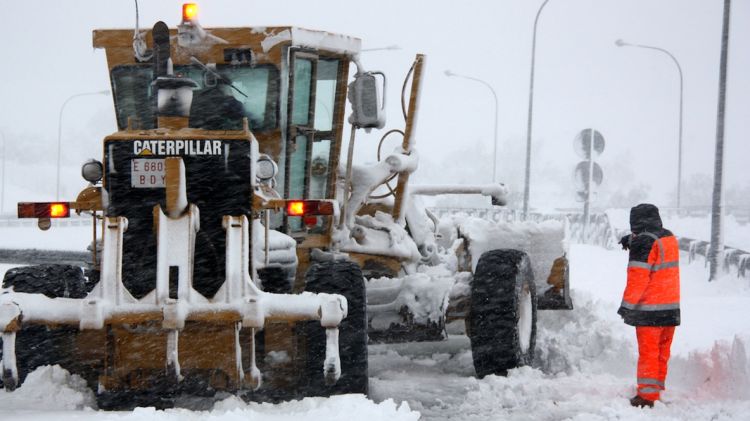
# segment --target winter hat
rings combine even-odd
[[[631,232],[636,233],[640,233],[644,231],[654,232],[662,228],[662,221],[660,217],[658,209],[654,204],[643,203],[631,208],[630,219]]]

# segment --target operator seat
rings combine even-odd
[[[189,127],[210,130],[241,130],[243,118],[247,116],[244,105],[231,94],[231,86],[226,80],[217,77],[209,72],[205,72],[204,77],[205,88],[195,91],[194,90],[189,119]]]

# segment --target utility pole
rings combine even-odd
[[[724,0],[723,26],[722,33],[722,42],[720,64],[719,95],[718,103],[715,160],[711,226],[711,242],[709,254],[710,270],[709,281],[715,281],[720,267],[723,262],[724,249],[723,232],[723,174],[725,113],[726,103],[726,87],[730,16],[730,6],[731,0]]]

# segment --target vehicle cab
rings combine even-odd
[[[359,52],[361,41],[354,37],[292,27],[202,28],[193,11],[185,6],[180,26],[168,29],[168,45],[154,40],[154,31],[103,29],[93,31],[93,47],[105,49],[119,131],[104,139],[103,154],[105,213],[126,215],[131,220],[143,221],[142,229],[150,229],[150,206],[133,207],[133,203],[156,204],[164,195],[160,160],[168,156],[183,156],[186,167],[188,201],[201,208],[201,230],[211,244],[222,243],[220,225],[206,219],[231,212],[250,215],[260,210],[252,206],[250,143],[256,141],[260,157],[270,158],[279,168],[268,183],[284,200],[334,199],[336,171],[340,154],[349,65]],[[304,261],[311,248],[330,245],[333,216],[299,210],[271,212],[265,224],[296,239],[299,257]],[[164,89],[171,91],[169,99],[161,98],[157,92]],[[187,104],[166,106],[165,101],[183,102]]]

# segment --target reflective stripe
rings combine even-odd
[[[647,387],[645,388],[639,388],[639,390],[637,390],[641,393],[655,393],[657,394],[661,392],[661,390],[657,388]]]
[[[637,381],[638,384],[655,385],[661,386],[664,387],[664,383],[658,380],[659,379],[645,378],[638,378]]]
[[[635,261],[629,261],[628,268],[640,268],[649,270],[654,272],[659,270],[672,268],[679,267],[679,262],[676,261],[672,262],[668,262],[660,264],[654,265],[653,266],[645,262]]]
[[[628,266],[628,268],[641,268],[649,270],[652,270],[652,265],[649,264],[645,262],[635,261],[629,261]]]
[[[672,262],[668,262],[660,264],[655,265],[652,270],[655,271],[677,267],[679,267],[679,263],[678,261],[674,261]]]
[[[679,310],[679,303],[661,304],[632,304],[627,302],[623,300],[621,304],[622,307],[630,310],[651,311],[674,310]]]

